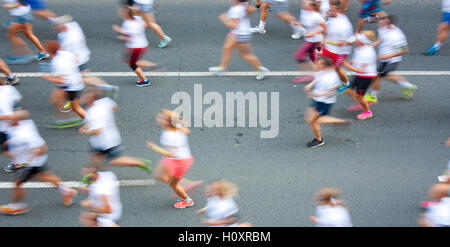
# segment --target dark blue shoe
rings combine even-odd
[[[432,45],[425,54],[425,55],[430,56],[437,55],[439,52],[439,48],[435,47],[435,45]]]
[[[347,90],[351,87],[350,84],[347,86],[343,83],[337,90],[337,91],[339,94],[346,91]]]
[[[140,80],[136,82],[136,86],[139,87],[147,87],[151,85],[151,84],[149,80]]]

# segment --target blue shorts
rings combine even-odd
[[[334,104],[329,104],[312,100],[311,107],[315,109],[321,115],[327,115],[331,108],[331,106]]]
[[[450,12],[443,12],[443,16],[442,21],[444,23],[450,24]]]
[[[369,17],[374,13],[383,11],[379,4],[379,0],[367,0],[367,1],[363,3],[359,13],[360,18],[367,18]]]
[[[140,10],[145,13],[154,13],[153,8],[153,3],[149,4],[137,4],[140,6]]]
[[[48,6],[47,5],[44,1],[45,0],[22,0],[25,2],[29,4],[33,11],[36,10],[43,10],[47,9]]]
[[[22,16],[13,16],[14,18],[14,22],[16,23],[23,24],[32,23],[33,19],[33,17],[31,13],[30,11],[30,13]]]

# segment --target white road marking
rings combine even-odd
[[[144,186],[155,185],[156,181],[157,180],[151,179],[144,179],[142,180],[120,180],[119,182],[119,186]],[[44,182],[28,182],[21,186],[24,188],[52,188],[56,187],[53,184]],[[81,182],[77,181],[69,181],[65,182],[60,183],[66,187],[73,188],[80,187],[84,187],[84,186]],[[10,189],[15,187],[13,182],[0,182],[0,189]]]
[[[144,74],[148,76],[161,77],[212,77],[216,75],[211,72],[145,72]],[[411,76],[450,76],[450,71],[397,71],[392,74]],[[91,72],[83,74],[88,76],[109,77],[134,77],[137,75],[133,72]],[[312,71],[305,71],[301,72],[297,71],[271,71],[266,73],[267,76],[292,76],[305,75],[312,74]],[[236,71],[232,72],[224,72],[223,76],[256,76],[258,72],[256,71]],[[27,72],[23,73],[14,73],[19,77],[40,77],[44,75],[48,75],[47,73],[33,72]],[[352,72],[348,72],[349,76],[350,75],[356,74]],[[4,74],[0,74],[4,77]]]

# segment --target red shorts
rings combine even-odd
[[[188,172],[192,165],[194,161],[193,157],[191,155],[189,158],[183,159],[174,159],[165,157],[160,160],[160,163],[165,165],[167,167],[169,176],[174,177],[180,179]]]
[[[337,68],[341,67],[345,59],[347,58],[348,54],[336,54],[329,51],[323,47],[322,50],[323,51],[321,56],[325,56],[331,58],[334,66]]]
[[[125,62],[131,67],[135,65],[136,65],[136,63],[146,52],[147,48],[126,48],[126,54],[124,58]]]

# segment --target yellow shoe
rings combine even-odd
[[[375,102],[377,102],[377,98],[376,97],[372,97],[372,95],[370,94],[365,94],[364,98],[365,98],[367,102],[377,103]]]

